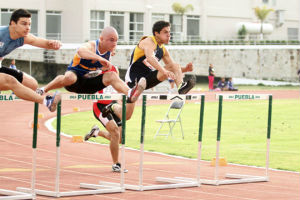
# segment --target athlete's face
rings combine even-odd
[[[105,35],[102,37],[100,37],[100,39],[103,45],[107,51],[109,51],[113,52],[117,45],[118,37],[118,35],[114,33],[112,33],[110,34]]]
[[[18,36],[23,37],[27,36],[29,34],[31,27],[31,18],[27,18],[24,17],[20,18],[19,19],[17,22],[18,23],[13,22],[12,20],[11,25],[12,26],[14,31]]]
[[[165,27],[160,31],[161,32],[157,34],[157,33],[156,31],[156,36],[159,40],[160,42],[164,44],[168,44],[170,40],[170,35],[171,37],[170,32],[170,26],[166,27]]]

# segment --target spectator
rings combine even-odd
[[[17,70],[15,63],[15,59],[12,59],[11,63],[12,64],[8,67],[15,70]]]
[[[213,91],[214,89],[214,85],[213,87],[214,82],[214,78],[215,74],[214,73],[214,69],[212,64],[209,64],[209,71],[208,69],[209,73],[208,77],[209,83],[209,91]]]
[[[228,77],[228,81],[226,83],[227,87],[229,91],[238,91],[238,89],[236,88],[234,88],[231,76],[229,79]]]
[[[219,82],[218,81],[217,88],[220,89],[222,91],[227,91],[228,90],[227,83],[228,82],[226,82],[224,77],[223,76]]]
[[[300,80],[300,68],[297,73],[299,77],[299,82]]]

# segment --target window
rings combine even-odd
[[[104,24],[105,18],[104,11],[99,11],[91,10],[90,15],[91,13],[90,20],[90,39],[93,40],[98,39],[101,32],[104,28]]]
[[[61,40],[61,12],[57,11],[47,11],[46,16],[46,38],[49,39],[54,39]]]
[[[38,31],[37,27],[38,21],[38,12],[33,10],[28,10],[31,14],[31,29],[30,33],[31,33],[37,36]],[[14,9],[1,9],[1,26],[5,26],[9,25],[11,14],[13,13]]]
[[[9,25],[11,15],[13,11],[13,9],[1,9],[1,26],[5,26]]]
[[[200,17],[198,16],[187,16],[187,40],[190,41],[200,40],[199,28],[200,24]]]
[[[288,40],[298,40],[299,39],[298,36],[298,28],[289,28],[287,29],[288,35]]]
[[[178,15],[172,15],[170,16],[171,30],[171,41],[180,41],[182,36],[182,16]]]
[[[119,35],[119,40],[124,40],[124,12],[110,12],[110,25],[116,29]]]
[[[143,28],[144,20],[144,15],[141,13],[130,13],[130,26],[129,37],[130,41],[138,41],[143,35],[144,30],[143,32],[144,26]]]
[[[152,26],[155,22],[164,20],[164,14],[152,14]]]

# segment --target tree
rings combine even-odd
[[[260,21],[261,23],[261,28],[260,32],[261,36],[261,39],[263,39],[263,24],[270,12],[275,11],[272,9],[270,9],[265,6],[264,6],[261,8],[258,7],[254,8],[255,14]]]
[[[247,30],[245,26],[246,25],[242,25],[242,26],[238,31],[238,39],[243,40],[244,40],[247,34]]]
[[[176,2],[172,4],[172,8],[174,12],[180,15],[181,15],[181,31],[183,31],[183,16],[186,12],[191,11],[195,10],[194,9],[193,5],[189,4],[184,7],[185,6],[183,6],[179,3]]]

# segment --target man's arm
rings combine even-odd
[[[84,44],[77,50],[77,53],[81,58],[89,60],[98,61],[103,65],[102,71],[103,70],[105,71],[110,69],[111,67],[111,63],[107,60],[103,58],[95,53],[95,43],[93,42],[88,42]]]
[[[62,45],[60,41],[54,40],[48,40],[43,38],[37,37],[31,34],[28,34],[28,36],[24,37],[24,44],[28,44],[34,46],[47,49],[51,49],[56,50],[60,49],[61,45]]]
[[[145,38],[147,39],[142,40],[139,45],[139,49],[140,48],[145,51],[144,52],[147,62],[153,67],[159,71],[164,72],[162,71],[166,71],[165,70],[159,63],[156,58],[154,54],[154,51],[156,47],[155,43],[149,38]]]

